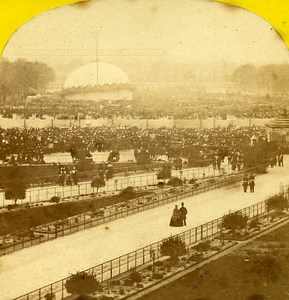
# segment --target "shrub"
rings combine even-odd
[[[203,242],[202,242],[192,247],[194,249],[200,252],[204,252],[210,250],[211,246],[210,245],[210,241],[208,240]]]
[[[55,297],[55,293],[47,293],[44,297],[45,300],[52,300],[57,299]]]
[[[236,211],[238,212],[231,213],[223,217],[222,226],[222,227],[226,229],[230,229],[233,232],[237,231],[235,230],[240,230],[246,228],[247,224],[248,218],[245,214],[244,216],[240,211]]]
[[[133,187],[131,186],[129,186],[127,187],[120,192],[119,196],[124,199],[124,200],[129,199],[135,196],[136,193],[135,192]]]
[[[188,183],[190,184],[194,184],[197,183],[198,180],[193,178],[191,179],[190,179]]]
[[[180,178],[174,177],[170,179],[167,183],[167,184],[175,187],[178,186],[182,186],[183,184],[182,180]]]
[[[74,295],[76,294],[80,295],[84,295],[91,294],[97,291],[101,291],[104,289],[103,288],[94,274],[92,274],[84,272],[79,272],[68,278],[65,284],[65,285],[67,292]]]
[[[251,229],[256,228],[260,225],[261,225],[260,221],[259,221],[258,217],[256,217],[252,219],[249,224],[249,228]]]
[[[211,247],[212,252],[213,251],[217,251],[220,252],[221,248],[220,250],[220,247],[216,246],[215,246]]]
[[[132,280],[130,278],[126,278],[128,279],[125,279],[123,285],[126,286],[132,286],[133,284]]]
[[[185,242],[181,240],[178,236],[174,237],[171,237],[164,240],[163,241],[160,247],[160,252],[162,256],[170,256],[172,262],[173,261],[174,262],[178,260],[178,257],[187,253],[186,246]]]
[[[60,197],[56,196],[52,196],[54,197],[51,197],[50,202],[55,203],[59,203],[60,201]]]
[[[159,267],[163,265],[164,263],[161,261],[156,261],[155,264],[156,267]]]
[[[121,284],[120,280],[113,280],[113,282],[112,280],[110,284],[113,286],[120,285]]]
[[[195,262],[197,263],[203,260],[203,254],[195,254],[191,255],[188,259],[189,262]]]
[[[135,286],[138,288],[143,288],[145,286],[143,284],[139,283]]]
[[[139,272],[134,271],[130,274],[129,279],[130,279],[132,283],[140,283],[142,281],[142,277]]]
[[[276,195],[274,196],[269,198],[266,202],[266,207],[268,211],[272,210],[283,211],[284,209],[288,209],[288,200],[282,195]]]
[[[154,275],[153,273],[152,279],[160,280],[163,279],[163,275],[159,273],[155,273]]]
[[[119,289],[119,294],[122,295],[126,294],[125,293],[124,289],[122,288]]]

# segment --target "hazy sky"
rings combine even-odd
[[[87,4],[81,4],[66,6],[48,11],[36,17],[25,24],[12,36],[4,51],[3,56],[12,60],[22,57],[32,60],[38,60],[53,64],[58,63],[67,63],[73,60],[91,61],[95,56],[96,34],[98,30],[100,61],[106,61],[109,56],[119,57],[130,56],[138,57],[148,60],[160,60],[169,61],[173,59],[182,62],[202,63],[219,62],[225,61],[235,63],[253,63],[257,65],[261,64],[289,62],[288,48],[269,23],[260,17],[246,10],[204,0],[153,0],[92,0]]]

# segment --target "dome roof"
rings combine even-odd
[[[98,84],[100,85],[109,84],[109,85],[114,84],[125,84],[129,83],[128,76],[118,67],[114,65],[107,63],[99,63],[93,62],[95,63],[90,63],[82,66],[73,71],[67,78],[63,86],[65,89],[74,87],[87,86],[94,86]],[[98,83],[97,80],[97,66],[98,68]]]

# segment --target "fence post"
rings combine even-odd
[[[110,280],[112,277],[112,259],[110,262]]]
[[[60,299],[64,299],[64,280],[62,280],[62,297],[61,295],[62,298]]]

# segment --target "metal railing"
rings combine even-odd
[[[33,232],[33,236],[29,237],[21,237],[22,234],[18,232],[0,237],[2,241],[2,247],[0,247],[0,256],[12,253],[19,250],[51,240],[56,238],[74,233],[78,231],[93,227],[133,214],[156,207],[204,192],[222,187],[240,181],[242,174],[238,174],[221,177],[213,183],[206,182],[198,188],[183,188],[185,187],[174,188],[173,192],[178,194],[169,194],[169,192],[160,193],[156,193],[115,204],[102,208],[97,211],[88,212],[65,219],[66,220],[57,221],[43,225],[38,226],[30,229],[30,232]]]
[[[95,193],[96,189],[91,187],[91,182],[83,182],[76,185],[66,186],[59,186],[40,188],[31,188],[26,191],[26,199],[19,199],[17,203],[21,204],[35,202],[49,201],[54,196],[59,196],[60,198],[69,197],[75,197]],[[142,187],[150,185],[154,185],[158,183],[158,181],[156,173],[152,173],[148,174],[144,174],[121,177],[116,177],[105,182],[107,186],[99,188],[99,193],[117,191],[124,189],[128,186],[137,187]],[[215,169],[211,166],[203,168],[192,168],[180,170],[173,170],[172,175],[176,177],[189,179],[194,178],[213,177],[218,176],[221,174],[229,174],[236,173],[236,171],[232,171],[230,164],[225,166],[222,166],[220,170]],[[0,207],[6,206],[5,194],[2,192],[0,195]]]
[[[149,245],[106,262],[83,271],[84,272],[90,272],[95,274],[98,278],[100,282],[104,282],[135,268],[144,266],[147,264],[152,262],[152,255],[151,257],[152,250],[155,254],[155,259],[157,260],[161,258],[160,247],[163,241],[159,241]],[[219,218],[183,232],[175,236],[179,237],[189,246],[197,242],[204,240],[220,233],[221,225],[223,218]],[[70,295],[65,288],[65,284],[69,277],[63,279],[31,292],[16,298],[13,300],[40,300],[45,299],[45,295],[50,293],[55,295],[55,300],[63,299]],[[254,217],[263,215],[267,213],[266,200],[243,209],[239,210],[250,219]]]

